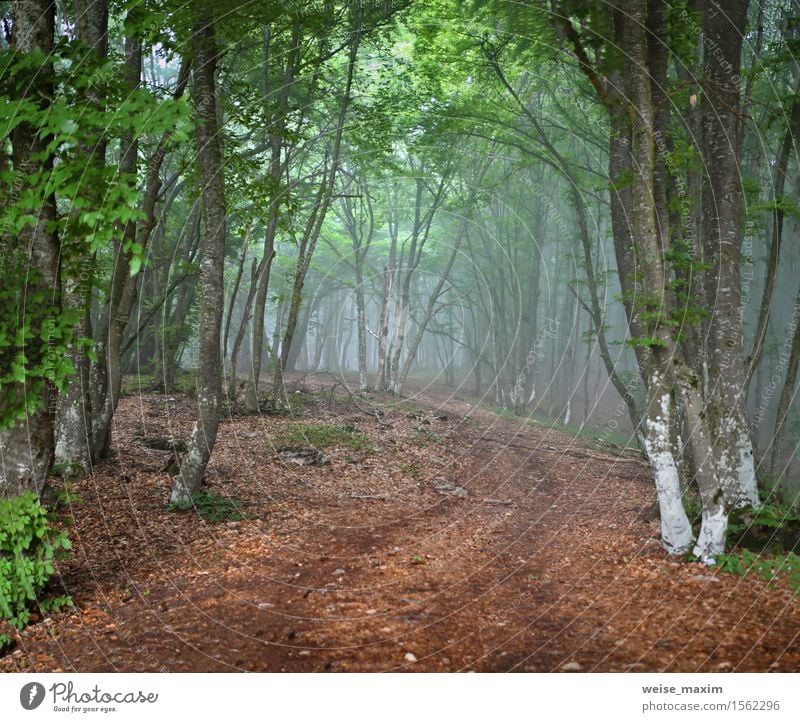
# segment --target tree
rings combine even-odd
[[[740,67],[741,35],[748,3],[738,2],[727,15],[716,3],[709,3],[704,16],[702,37],[706,43],[704,85],[702,104],[703,148],[707,169],[703,184],[703,236],[700,261],[708,265],[705,298],[686,301],[711,307],[725,301],[709,319],[702,357],[710,360],[709,374],[698,374],[686,363],[674,332],[677,300],[671,280],[665,153],[655,154],[667,123],[667,105],[661,101],[665,92],[668,39],[665,35],[665,18],[660,3],[631,1],[616,3],[602,27],[604,59],[593,65],[568,10],[562,8],[554,17],[559,31],[571,45],[577,61],[609,113],[612,131],[610,145],[612,192],[612,215],[617,259],[634,343],[642,348],[638,353],[647,392],[645,442],[659,494],[664,544],[671,553],[683,553],[693,537],[682,503],[676,436],[670,427],[683,417],[703,507],[702,526],[693,553],[707,559],[723,552],[729,510],[744,503],[758,504],[752,447],[745,422],[739,283],[741,219],[741,199],[738,189],[738,75],[730,71]],[[681,406],[675,408],[676,392]],[[625,64],[624,80],[619,70]]]
[[[58,398],[56,434],[56,462],[70,477],[81,476],[92,470],[92,413],[90,387],[90,359],[86,352],[85,341],[92,338],[90,311],[94,278],[94,258],[89,239],[94,229],[76,219],[64,241],[68,261],[62,264],[63,303],[77,313],[80,319],[76,328],[77,338],[70,346],[68,353],[76,377]],[[108,52],[108,7],[105,0],[75,0],[77,37],[83,48],[82,62],[98,70],[106,60]],[[80,151],[87,158],[87,171],[82,180],[82,188],[78,191],[90,208],[102,208],[104,201],[104,183],[106,139],[101,128],[97,128],[96,136],[85,138],[80,144]],[[94,118],[103,113],[105,101],[102,90],[90,85],[87,91],[87,97],[91,104]]]
[[[218,428],[222,386],[220,337],[224,304],[223,273],[226,207],[217,98],[216,75],[218,52],[213,21],[206,2],[195,0],[192,6],[192,35],[190,41],[193,58],[193,99],[196,116],[196,148],[203,209],[203,234],[201,270],[201,302],[198,357],[197,388],[198,415],[189,444],[170,498],[175,503],[189,503],[201,485],[204,472],[212,452]]]
[[[54,389],[51,383],[62,380],[66,370],[57,354],[64,348],[58,335],[70,336],[70,324],[61,312],[61,285],[59,275],[60,240],[54,229],[56,217],[55,197],[48,180],[53,168],[53,156],[44,127],[53,91],[52,51],[54,39],[55,3],[48,0],[27,0],[15,3],[11,44],[12,58],[6,58],[5,92],[11,96],[15,114],[4,116],[4,137],[10,127],[11,145],[11,165],[3,158],[5,187],[0,258],[2,282],[0,320],[0,403],[0,495],[17,495],[29,490],[41,494],[54,457],[53,415]],[[19,64],[10,74],[8,66]]]

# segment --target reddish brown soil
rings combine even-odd
[[[354,403],[346,396],[323,392],[299,414],[304,422],[349,423],[366,433],[376,450],[366,455],[347,448],[328,449],[329,465],[303,468],[277,459],[270,443],[274,430],[292,418],[234,416],[223,423],[206,481],[213,491],[245,501],[246,520],[208,524],[191,512],[177,514],[165,510],[172,479],[164,468],[170,453],[144,448],[135,435],[172,435],[187,440],[194,409],[187,397],[130,396],[123,399],[118,420],[119,454],[74,488],[84,501],[72,507],[74,554],[60,565],[60,583],[73,597],[76,609],[43,618],[15,636],[16,648],[0,659],[0,671],[558,671],[800,671],[800,606],[798,597],[782,585],[713,572],[702,566],[669,560],[658,543],[658,522],[641,520],[654,495],[647,467],[639,461],[618,460],[546,427],[505,421],[463,399],[427,392],[412,399],[420,413],[378,397]],[[435,487],[444,480],[469,490],[466,498],[439,493]]]

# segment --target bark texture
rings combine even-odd
[[[27,275],[22,290],[25,300],[40,292],[43,296],[42,315],[26,316],[23,322],[32,326],[35,338],[25,347],[28,364],[37,364],[48,351],[48,342],[42,339],[45,323],[60,312],[59,239],[50,228],[56,217],[55,199],[51,196],[44,196],[35,222],[26,225],[15,235],[2,238],[2,243],[9,246],[8,253],[3,253],[0,264],[10,263],[13,256],[20,256],[27,267],[21,270]],[[12,496],[29,490],[41,495],[54,457],[54,444],[52,410],[53,391],[48,384],[36,381],[38,388],[31,388],[29,380],[21,384],[12,390],[18,394],[34,393],[36,406],[12,427],[0,430],[0,496]],[[53,48],[55,13],[55,3],[47,0],[19,0],[13,6],[14,20],[11,46],[14,53],[29,54],[39,51],[48,57]],[[13,166],[16,176],[17,193],[35,186],[38,172],[51,168],[53,160],[44,153],[47,142],[30,123],[20,123],[14,130],[11,137]],[[44,110],[51,95],[51,67],[28,69],[29,77],[18,85],[25,88],[23,99],[35,102]],[[28,314],[27,305],[23,313]]]
[[[226,209],[215,73],[218,53],[213,25],[202,1],[194,4],[191,43],[194,62],[194,101],[196,116],[196,142],[203,210],[203,234],[201,270],[202,296],[200,314],[197,385],[198,414],[188,447],[172,492],[171,501],[179,503],[188,503],[199,489],[214,446],[219,420],[219,404],[221,396],[221,360],[220,337],[224,307],[223,272]]]
[[[63,304],[79,313],[79,321],[76,330],[76,341],[70,346],[68,353],[76,375],[64,392],[59,396],[57,418],[56,462],[69,477],[81,476],[91,471],[92,457],[92,414],[90,376],[90,360],[83,346],[77,340],[92,338],[90,311],[94,272],[94,255],[80,236],[71,240],[69,249],[66,242],[67,260],[63,265]],[[78,39],[82,44],[88,66],[92,67],[104,61],[108,52],[108,6],[106,0],[75,0],[75,10]],[[80,151],[87,159],[90,180],[80,191],[81,195],[88,196],[93,207],[102,208],[104,193],[103,183],[99,183],[105,168],[106,138],[100,133],[93,141],[85,141],[80,144]],[[101,93],[92,88],[87,91],[89,100],[95,111],[102,112],[104,101]]]

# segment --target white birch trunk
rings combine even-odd
[[[683,505],[678,468],[671,449],[669,428],[670,408],[670,395],[663,386],[659,372],[654,372],[651,378],[649,387],[652,391],[645,431],[645,450],[654,474],[661,519],[662,544],[669,554],[678,555],[687,552],[693,542],[693,533]]]

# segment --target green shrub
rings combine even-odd
[[[19,630],[29,622],[31,605],[37,604],[42,608],[52,609],[72,604],[68,597],[60,597],[46,602],[39,598],[54,571],[54,559],[66,556],[72,545],[66,533],[55,528],[51,516],[41,505],[37,496],[30,491],[20,496],[0,500],[0,617]]]

